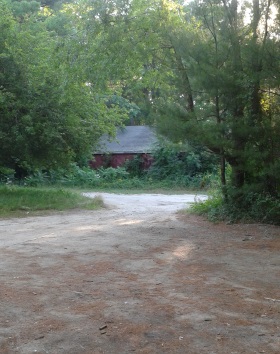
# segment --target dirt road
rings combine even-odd
[[[20,353],[81,354],[171,353],[194,354],[221,354],[280,353],[280,228],[266,225],[238,225],[212,224],[196,216],[183,216],[175,212],[194,200],[194,196],[130,195],[103,194],[104,201],[110,207],[97,211],[76,211],[41,217],[30,217],[18,219],[0,220],[0,354]]]

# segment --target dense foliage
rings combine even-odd
[[[76,53],[71,52],[71,48],[77,41],[74,28],[71,27],[67,13],[63,13],[55,20],[34,1],[11,2],[0,1],[0,134],[1,146],[0,165],[15,169],[19,175],[23,172],[32,171],[36,168],[46,168],[62,166],[67,166],[71,161],[82,162],[87,161],[100,135],[106,132],[112,133],[116,125],[127,117],[125,110],[115,106],[108,107],[106,98],[87,84],[81,68],[75,57]]]
[[[241,221],[246,222],[257,221],[265,223],[270,223],[280,225],[280,202],[279,198],[276,198],[265,193],[255,193],[249,190],[241,200],[237,203],[235,198],[232,198],[230,193],[226,202],[224,202],[224,198],[222,194],[216,191],[207,201],[203,202],[199,201],[192,206],[191,211],[192,212],[207,216],[209,220],[216,222],[223,220],[231,223]]]
[[[141,156],[136,157],[132,160],[128,161],[124,167],[114,168],[101,168],[97,170],[93,170],[88,167],[80,167],[75,164],[70,165],[67,169],[63,168],[43,172],[39,170],[31,174],[20,181],[13,180],[12,175],[2,173],[2,183],[10,184],[19,183],[25,186],[56,186],[86,188],[134,189],[137,188],[149,190],[160,188],[165,190],[170,189],[187,189],[199,190],[211,188],[218,185],[217,162],[214,156],[206,156],[210,153],[202,149],[190,149],[182,154],[180,149],[177,145],[169,144],[160,146],[154,150],[153,155],[154,162],[149,170],[143,170]]]
[[[124,94],[134,97],[139,100],[139,96],[151,105],[153,118],[160,130],[174,139],[188,139],[205,145],[221,158],[221,183],[226,184],[225,173],[225,161],[231,165],[232,173],[231,185],[237,190],[237,195],[246,191],[249,184],[257,191],[263,191],[276,197],[279,192],[279,155],[280,145],[279,96],[279,77],[280,59],[278,2],[253,0],[244,4],[236,0],[228,1],[199,1],[183,6],[177,1],[153,1],[141,0],[131,2],[124,13],[117,16],[109,10],[106,14],[111,21],[104,23],[104,42],[109,44],[118,65],[118,73],[123,68],[129,68],[134,74],[133,78],[121,75]],[[124,52],[129,53],[124,63],[120,63]],[[117,71],[109,65],[109,70]],[[120,35],[121,31],[129,36]]]

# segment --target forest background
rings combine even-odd
[[[126,188],[152,185],[156,181],[168,187],[204,188],[215,183],[216,194],[207,203],[195,205],[198,212],[207,213],[210,217],[231,219],[251,218],[267,222],[280,223],[280,124],[279,105],[280,91],[279,2],[275,0],[200,0],[191,2],[160,0],[134,0],[22,1],[0,0],[0,138],[1,144],[0,169],[2,184],[19,182],[25,185],[56,184],[99,187],[114,183],[118,187]],[[136,159],[123,169],[92,171],[86,166],[101,135],[107,133],[113,136],[117,126],[131,123],[152,125],[174,143],[163,144],[154,152],[155,164],[147,174],[142,172]],[[183,147],[187,154],[182,160],[178,153]]]

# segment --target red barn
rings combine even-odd
[[[95,169],[102,167],[111,167],[115,168],[123,165],[125,161],[130,160],[137,156],[141,156],[143,163],[143,168],[146,169],[151,165],[152,160],[151,153],[153,149],[158,141],[154,129],[147,126],[126,126],[118,129],[115,139],[113,140],[107,135],[102,137],[99,144],[99,150],[94,153],[94,159],[90,162],[90,166]]]

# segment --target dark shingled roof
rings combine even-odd
[[[155,133],[154,129],[148,126],[126,126],[117,130],[116,138],[112,141],[110,141],[110,138],[106,135],[102,137],[99,143],[99,150],[95,152],[95,154],[112,153],[116,154],[127,153],[147,153],[151,152],[158,140]]]

